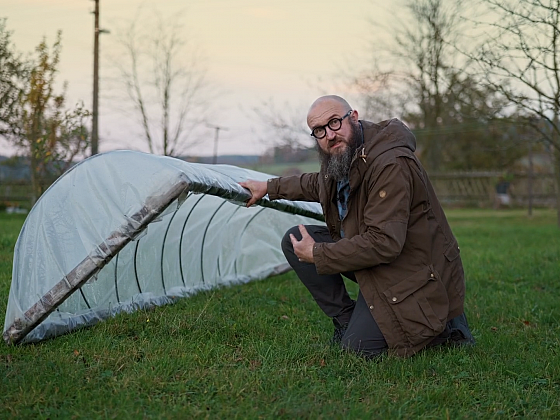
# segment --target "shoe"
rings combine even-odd
[[[451,346],[461,347],[462,346],[474,346],[476,342],[472,334],[468,325],[467,319],[464,313],[456,317],[449,321],[447,325],[450,329],[450,337],[447,343]]]
[[[352,301],[352,304],[349,306],[341,313],[340,312],[338,316],[332,317],[332,321],[335,328],[333,335],[331,339],[331,344],[336,345],[340,345],[343,337],[347,331],[350,320],[355,307],[355,301]]]
[[[335,326],[335,329],[333,335],[331,339],[331,344],[334,345],[340,345],[343,337],[346,332],[348,327],[348,323],[339,326]]]

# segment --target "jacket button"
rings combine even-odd
[[[392,299],[393,302],[396,302],[397,300],[396,296],[395,298],[394,296]]]
[[[432,272],[430,275],[431,278],[434,278],[434,274]]]
[[[374,308],[374,306],[372,305],[368,307],[370,308],[368,309],[373,310]]]

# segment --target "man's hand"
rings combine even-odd
[[[293,234],[290,234],[290,237],[293,247],[295,253],[298,257],[300,261],[310,263],[314,263],[313,251],[313,247],[315,243],[314,239],[309,235],[306,229],[303,225],[298,225],[298,227],[302,236],[302,240],[298,241]]]
[[[251,191],[252,196],[247,202],[247,207],[249,207],[265,196],[267,193],[267,182],[265,181],[248,180],[244,182],[238,182],[241,186]]]

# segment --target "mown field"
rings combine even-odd
[[[317,172],[319,171],[319,164],[318,160],[311,160],[311,161],[288,163],[268,164],[259,164],[250,166],[249,168],[257,171],[280,176],[291,175],[298,173]]]
[[[471,349],[431,349],[409,359],[387,358],[369,362],[329,346],[332,323],[319,312],[306,290],[292,273],[249,284],[202,293],[171,306],[119,316],[96,326],[34,345],[8,346],[0,342],[0,418],[67,419],[127,418],[352,419],[390,419],[433,418],[438,419],[509,418],[560,419],[560,231],[556,226],[555,211],[538,209],[530,220],[523,211],[451,210],[447,213],[460,244],[467,277],[467,314],[478,345]],[[12,252],[25,216],[1,214],[0,219],[0,313],[5,313],[11,277]]]

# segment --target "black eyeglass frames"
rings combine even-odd
[[[338,131],[342,125],[342,121],[346,118],[351,114],[353,110],[349,110],[342,118],[331,118],[326,125],[322,126],[315,127],[310,134],[313,137],[319,140],[326,136],[326,127],[329,127],[333,131]]]

